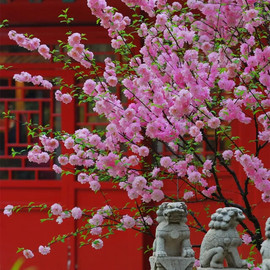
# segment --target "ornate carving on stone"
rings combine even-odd
[[[270,270],[270,218],[268,218],[266,222],[265,231],[265,235],[267,239],[263,242],[261,248],[260,252],[262,256],[262,262],[261,269],[264,270]]]
[[[224,268],[224,261],[225,259],[229,268],[247,268],[247,262],[241,259],[238,252],[237,248],[242,244],[242,242],[236,229],[236,226],[245,218],[242,211],[240,209],[232,207],[218,208],[215,213],[211,216],[211,221],[209,224],[210,230],[206,234],[202,242],[200,253],[200,257],[201,269],[210,268],[219,269]]]
[[[153,246],[153,256],[150,257],[151,270],[174,270],[178,269],[185,270],[191,270],[195,260],[194,257],[194,252],[192,249],[190,242],[190,232],[188,226],[185,224],[187,220],[187,208],[184,202],[176,202],[172,203],[164,202],[160,206],[157,212],[157,222],[159,223],[156,229],[156,237]]]

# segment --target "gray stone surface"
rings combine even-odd
[[[262,256],[262,264],[261,266],[262,270],[270,270],[270,218],[268,218],[266,222],[265,231],[266,240],[262,243],[261,249],[260,252]]]
[[[195,260],[194,257],[194,252],[192,249],[190,242],[190,232],[188,226],[185,224],[187,220],[187,208],[184,202],[180,202],[170,203],[166,202],[161,204],[157,212],[157,220],[159,224],[156,229],[156,237],[153,246],[153,256],[150,258],[151,270],[174,270],[178,269],[185,270],[191,270]]]
[[[151,270],[165,270],[163,269],[170,270],[168,269],[173,270],[191,270],[194,264],[194,259],[193,257],[189,258],[177,257],[167,257],[169,256],[163,257],[157,257],[151,256],[149,260],[150,260]]]
[[[226,207],[224,208],[219,208],[211,217],[211,221],[209,224],[210,229],[205,236],[202,242],[200,253],[200,257],[201,269],[220,269],[224,268],[224,260],[226,260],[228,266],[226,269],[236,268],[247,269],[247,262],[241,259],[237,249],[242,243],[236,228],[239,222],[245,218],[242,211],[240,209],[232,207]]]
[[[216,270],[216,268],[206,267],[207,268],[197,267],[197,270]],[[227,268],[223,268],[221,269],[232,270],[239,270],[239,268],[233,268],[225,267]],[[241,268],[241,270],[249,270],[247,267],[245,268]]]

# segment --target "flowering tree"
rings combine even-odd
[[[84,81],[83,88],[72,84],[69,91],[62,91],[63,82],[59,79],[49,82],[41,76],[33,76],[25,71],[13,76],[16,81],[32,83],[50,89],[55,85],[60,88],[55,93],[56,101],[68,103],[74,100],[91,103],[94,111],[107,119],[106,131],[90,131],[85,128],[79,129],[73,134],[55,132],[27,123],[30,135],[39,137],[39,141],[28,153],[29,162],[47,163],[51,157],[55,159],[54,171],[59,174],[73,173],[81,184],[88,184],[93,192],[102,192],[102,182],[113,182],[116,188],[125,190],[136,212],[117,208],[107,203],[99,211],[83,210],[78,206],[71,209],[64,209],[57,202],[50,207],[49,216],[61,224],[65,218],[79,219],[86,216],[85,225],[73,233],[83,235],[82,245],[90,244],[97,249],[102,248],[104,237],[116,230],[135,229],[146,233],[153,222],[149,213],[155,203],[164,200],[180,200],[190,204],[191,211],[196,202],[211,201],[220,205],[237,207],[244,211],[248,222],[241,222],[244,232],[243,240],[247,243],[251,242],[259,249],[262,241],[261,226],[258,218],[254,215],[249,197],[251,191],[258,190],[264,203],[270,203],[270,172],[264,165],[261,156],[270,140],[269,118],[270,94],[270,59],[268,7],[270,1],[240,0],[189,0],[183,3],[160,0],[121,0],[135,12],[132,17],[125,16],[102,0],[88,0],[87,5],[103,27],[107,29],[113,47],[120,60],[105,59],[104,65],[98,65],[92,52],[84,46],[85,35],[78,33],[69,33],[67,42],[59,42],[69,59],[58,51],[52,51],[37,38],[11,31],[8,36],[19,45],[29,50],[37,50],[46,59],[64,63],[63,67]],[[243,145],[238,137],[232,137],[231,122],[254,127],[254,139],[247,145]],[[238,199],[227,196],[225,185],[220,175],[222,170],[230,175],[230,184]],[[204,226],[194,212],[190,211],[193,217],[193,227],[205,231]],[[54,239],[46,246],[39,246],[40,253],[47,254],[58,239]],[[114,88],[120,88],[128,102],[124,102],[112,92]],[[165,184],[169,182],[175,183],[175,194],[167,194]],[[21,208],[8,205],[3,212],[8,215]],[[70,152],[56,156],[56,150],[60,144]],[[232,164],[236,164],[243,170],[245,177],[238,175]],[[71,22],[66,9],[61,16],[66,24]],[[31,250],[23,249],[26,258],[34,257]],[[139,49],[134,44],[134,39],[143,41]],[[206,145],[211,155],[205,155],[202,145]]]

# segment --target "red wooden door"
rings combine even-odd
[[[66,83],[74,83],[74,78],[58,65],[50,63],[43,63],[41,58],[37,55],[31,55],[24,50],[20,51],[2,36],[1,41],[2,58],[1,62],[14,67],[9,70],[1,71],[0,98],[0,111],[9,111],[14,115],[15,119],[2,119],[0,123],[0,204],[1,211],[7,204],[18,205],[26,205],[30,202],[37,204],[46,203],[49,207],[56,202],[61,204],[64,208],[70,209],[76,206],[83,208],[100,207],[105,204],[103,197],[90,192],[89,188],[82,185],[76,181],[74,176],[70,175],[65,176],[60,179],[51,169],[52,161],[42,166],[29,162],[26,157],[27,151],[13,158],[11,148],[18,152],[26,148],[28,144],[35,143],[37,139],[32,139],[28,136],[26,127],[23,123],[30,120],[36,124],[49,125],[56,130],[64,130],[71,133],[77,128],[87,125],[91,130],[103,124],[85,107],[78,107],[74,102],[64,105],[54,100],[55,89],[49,90],[31,85],[15,82],[12,78],[15,73],[19,73],[24,70],[34,75],[41,75],[48,80],[57,76],[62,77]],[[44,256],[38,253],[38,246],[47,244],[55,235],[66,234],[75,230],[81,223],[68,218],[62,224],[58,225],[55,221],[40,223],[40,219],[46,218],[47,214],[38,210],[33,210],[29,213],[25,210],[8,217],[0,214],[1,229],[0,240],[0,269],[24,269],[28,270],[67,269],[143,269],[143,253],[137,250],[143,245],[143,237],[132,232],[119,233],[104,241],[104,248],[97,251],[90,246],[78,248],[80,239],[76,238],[69,238],[66,242],[54,245],[50,254]],[[89,32],[97,38],[89,41],[89,46],[100,59],[112,54],[111,50],[105,35],[94,27],[85,29],[72,29],[76,31]],[[103,190],[111,199],[111,204],[121,206],[127,199],[125,194],[119,191],[112,190],[111,185],[103,185]],[[60,35],[64,36],[64,29],[46,29],[47,35],[43,37],[43,41],[54,46],[53,42],[58,39]],[[22,254],[15,254],[18,247],[29,248],[35,252],[35,257],[30,260],[25,260]],[[29,29],[21,29],[17,32],[29,32]],[[37,33],[45,33],[40,29],[35,29]],[[13,268],[17,265],[21,264],[21,268]]]

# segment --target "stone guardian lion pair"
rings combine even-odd
[[[166,202],[161,204],[157,212],[157,222],[159,223],[156,229],[156,238],[153,245],[153,256],[150,257],[151,270],[191,270],[195,261],[194,254],[190,241],[190,231],[186,224],[187,208],[184,202],[180,202],[170,203]],[[224,260],[226,260],[229,268],[247,269],[247,265],[246,261],[241,259],[237,249],[242,243],[242,242],[235,227],[244,219],[244,215],[240,209],[232,207],[225,207],[217,210],[211,217],[211,221],[209,224],[210,229],[206,234],[201,245],[200,256],[201,269],[210,268],[219,269],[224,267]],[[262,270],[270,270],[268,267]]]

